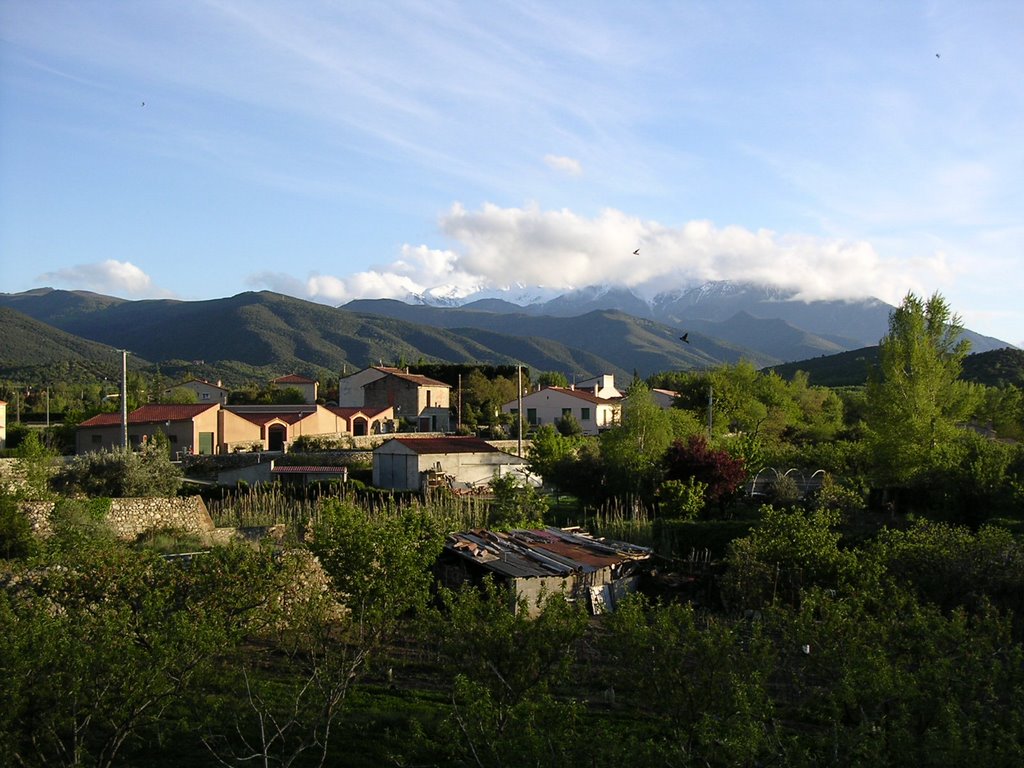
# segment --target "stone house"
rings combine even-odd
[[[394,408],[394,418],[413,424],[419,432],[450,432],[450,385],[425,376],[387,369],[379,369],[385,374],[363,385],[364,407],[381,409],[389,407]]]

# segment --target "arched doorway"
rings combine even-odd
[[[363,417],[355,417],[352,422],[352,432],[353,436],[364,436],[368,434],[367,429],[367,420]]]
[[[283,451],[286,440],[287,433],[285,425],[273,425],[268,428],[268,451]]]

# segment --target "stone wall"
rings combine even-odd
[[[112,499],[110,509],[105,519],[119,539],[133,541],[141,534],[154,529],[175,529],[198,535],[205,539],[209,539],[214,529],[214,524],[202,498],[197,496],[168,498],[124,498]],[[31,521],[33,529],[38,535],[45,536],[51,532],[49,518],[54,506],[54,502],[27,502],[20,505]]]

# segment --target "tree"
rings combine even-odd
[[[743,462],[725,451],[712,448],[703,435],[692,435],[687,443],[677,440],[666,450],[663,462],[665,480],[689,481],[691,477],[706,485],[707,501],[721,505],[740,488],[747,475]]]
[[[575,645],[587,628],[587,616],[578,604],[567,602],[562,595],[548,595],[534,617],[523,599],[517,603],[511,593],[487,578],[481,590],[470,585],[456,592],[442,587],[440,594],[443,611],[432,614],[428,625],[431,641],[438,647],[450,684],[451,712],[440,728],[439,748],[450,753],[460,764],[483,766],[520,765],[579,765],[582,755],[574,752],[577,745],[575,725],[581,713],[575,702],[553,696],[554,688],[568,678],[575,656]]]
[[[181,469],[170,460],[167,439],[158,433],[157,438],[134,451],[120,448],[109,451],[92,452],[77,456],[61,471],[59,483],[69,490],[93,496],[110,497],[170,497],[176,495],[181,486],[183,475]]]
[[[878,367],[872,370],[867,387],[867,439],[874,458],[875,475],[879,482],[894,485],[913,483],[929,469],[941,463],[940,448],[955,436],[958,423],[969,415],[973,406],[959,377],[963,360],[969,350],[969,341],[960,338],[964,328],[958,315],[953,314],[945,300],[937,293],[926,301],[909,292],[901,305],[890,314],[888,334],[880,341]]]
[[[531,485],[520,481],[515,475],[508,474],[492,478],[491,485],[494,497],[488,509],[488,527],[500,530],[504,529],[542,527],[544,515],[548,508],[548,500]]]
[[[602,460],[606,467],[611,491],[622,496],[651,498],[660,482],[661,460],[672,439],[671,425],[665,412],[655,403],[648,387],[640,380],[631,386],[622,410],[621,423],[603,432],[600,438]]]

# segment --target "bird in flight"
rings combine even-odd
[[[689,344],[690,342],[688,338],[688,332],[686,332],[680,337],[679,337],[681,341],[682,341]]]
[[[633,255],[639,255],[639,248],[633,251]]]
[[[936,58],[941,58],[939,53],[936,53]]]
[[[144,107],[145,107],[145,102],[143,102],[145,101],[141,102],[141,106]]]

